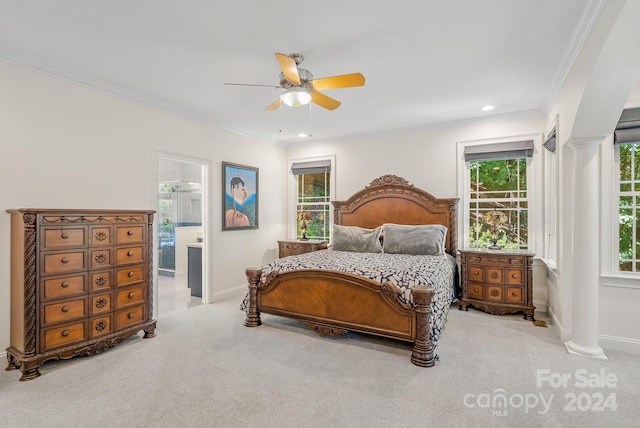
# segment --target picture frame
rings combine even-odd
[[[259,170],[255,167],[222,161],[222,166],[222,231],[233,230],[258,229],[259,221]]]

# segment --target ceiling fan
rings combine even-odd
[[[275,110],[283,103],[292,107],[301,107],[311,102],[332,111],[340,106],[340,102],[318,91],[324,90],[363,86],[365,82],[365,78],[361,73],[357,73],[314,79],[312,73],[303,68],[299,67],[304,58],[301,54],[295,53],[288,55],[276,52],[276,57],[282,70],[280,74],[280,86],[254,84],[226,83],[224,85],[253,86],[259,86],[285,89],[280,97],[264,110],[269,111]]]

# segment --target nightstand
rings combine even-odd
[[[533,321],[535,307],[532,301],[532,292],[533,252],[525,250],[499,250],[477,249],[460,249],[461,269],[462,296],[459,302],[459,310],[467,310],[470,305],[489,313],[502,315],[510,313],[523,312],[527,320]]]
[[[328,248],[327,247],[327,241],[313,240],[302,241],[298,240],[284,240],[278,241],[279,247],[279,256],[280,258],[292,255],[296,255]]]

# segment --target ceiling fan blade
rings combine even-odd
[[[280,107],[281,103],[281,99],[279,98],[275,101],[264,110],[267,111],[272,111]]]
[[[365,77],[360,73],[353,73],[351,74],[341,75],[337,76],[315,79],[312,81],[312,85],[315,90],[323,90],[343,88],[362,86],[365,84]]]
[[[281,67],[283,73],[286,79],[295,84],[299,85],[301,82],[298,71],[296,61],[292,58],[287,55],[279,53],[275,53],[276,57]]]
[[[224,85],[244,86],[264,87],[276,88],[280,88],[280,86],[272,85],[254,84],[234,83],[224,83]]]
[[[311,94],[312,98],[312,102],[313,102],[329,110],[333,110],[339,107],[341,104],[340,102],[317,91],[313,91]]]

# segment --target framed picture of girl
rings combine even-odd
[[[258,168],[227,162],[222,162],[223,205],[222,220],[222,230],[257,229],[259,216],[258,209]]]

